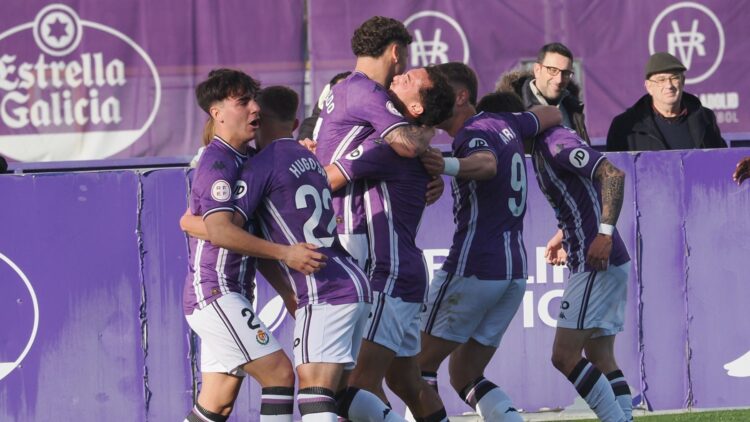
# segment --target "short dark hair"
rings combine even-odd
[[[472,105],[476,105],[478,92],[478,80],[474,71],[468,66],[460,62],[450,62],[435,66],[447,77],[449,83],[456,83],[464,86],[469,91],[469,103]]]
[[[421,88],[419,92],[423,109],[423,113],[416,118],[416,123],[429,126],[434,126],[442,122],[451,117],[455,100],[455,94],[446,77],[440,70],[433,66],[425,67],[431,82],[431,87]]]
[[[477,111],[496,113],[519,112],[526,111],[522,100],[516,93],[504,91],[505,92],[493,92],[482,97],[477,106]]]
[[[201,109],[208,113],[210,108],[213,103],[232,97],[237,98],[240,102],[245,104],[254,99],[260,88],[260,83],[245,73],[239,70],[222,68],[209,71],[207,79],[200,83],[195,90],[196,99]]]
[[[352,52],[358,57],[378,57],[382,55],[388,45],[395,42],[405,47],[412,42],[412,38],[403,23],[395,19],[381,16],[374,16],[363,23],[356,29],[351,40],[351,44]]]
[[[547,53],[554,53],[559,54],[568,58],[573,62],[573,55],[570,49],[563,44],[558,42],[554,42],[545,45],[539,50],[537,58],[537,63],[542,63]]]
[[[299,103],[299,95],[293,90],[285,86],[270,86],[260,91],[258,95],[257,100],[261,110],[261,119],[266,118],[274,118],[284,122],[291,122],[295,120]]]
[[[349,71],[345,71],[337,74],[332,77],[329,82],[329,85],[332,87],[338,83],[339,82],[348,77],[353,72]]]

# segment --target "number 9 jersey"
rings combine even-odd
[[[536,135],[539,130],[539,121],[533,113],[488,113],[482,112],[467,120],[462,128],[456,135],[452,144],[453,153],[456,158],[464,158],[481,151],[491,152],[497,160],[497,173],[493,178],[486,180],[474,180],[454,178],[452,182],[452,192],[454,200],[454,218],[456,227],[450,252],[442,268],[446,272],[465,277],[474,276],[480,279],[499,280],[527,278],[526,255],[522,232],[527,192],[527,183],[523,144],[523,139]]]
[[[280,263],[293,286],[299,301],[298,308],[311,304],[327,303],[332,305],[371,301],[371,290],[366,276],[340,244],[336,232],[336,222],[332,204],[332,198],[325,170],[315,156],[293,139],[279,139],[267,146],[244,166],[240,179],[247,184],[247,190],[236,197],[236,208],[247,220],[255,214],[263,236],[266,240],[281,244],[291,245],[302,242],[310,243],[319,247],[318,252],[327,256],[326,266],[318,272],[307,276]]]

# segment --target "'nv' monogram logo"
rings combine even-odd
[[[468,63],[469,57],[468,41],[462,28],[455,19],[443,13],[436,11],[428,10],[414,14],[405,20],[404,24],[413,36],[413,41],[410,47],[411,67],[418,67],[457,61]]]
[[[694,2],[686,1],[671,5],[663,10],[656,18],[651,27],[649,35],[649,48],[650,54],[661,51],[667,51],[679,59],[688,70],[686,77],[686,84],[699,83],[710,77],[716,70],[720,64],[723,57],[725,41],[723,27],[717,16],[706,6]]]

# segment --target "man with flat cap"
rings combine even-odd
[[[645,88],[648,93],[642,97],[631,107],[613,119],[607,137],[607,151],[679,150],[683,149],[722,148],[727,146],[720,132],[715,115],[710,109],[703,107],[698,98],[684,91],[686,67],[675,57],[665,52],[658,52],[650,57],[645,68]]]

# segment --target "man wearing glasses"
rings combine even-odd
[[[533,75],[528,72],[512,72],[505,75],[499,84],[498,91],[515,91],[523,100],[526,110],[536,105],[550,105],[559,107],[563,117],[563,126],[573,129],[585,142],[590,143],[584,121],[583,104],[578,98],[579,88],[572,80],[573,74],[573,54],[566,46],[560,43],[552,43],[544,45],[539,51],[536,62],[533,66]]]
[[[629,151],[718,148],[727,147],[726,143],[722,137],[714,114],[710,109],[703,107],[698,98],[684,91],[686,67],[675,57],[665,52],[660,52],[652,55],[646,63],[644,84],[647,94],[640,98],[633,106],[613,119],[607,137],[607,151]]]

